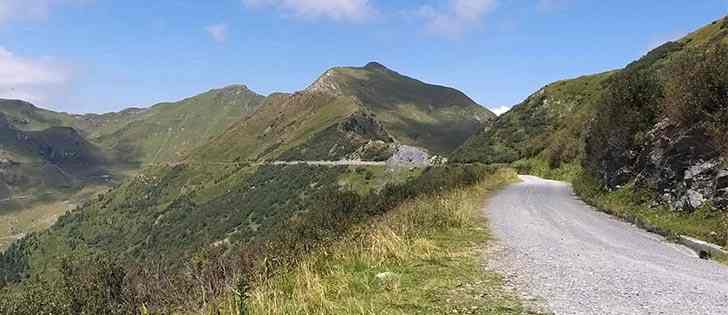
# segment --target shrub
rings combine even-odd
[[[662,107],[663,115],[682,127],[703,127],[714,142],[722,152],[724,156],[728,156],[728,49],[723,45],[717,45],[710,49],[702,51],[690,51],[677,57],[668,70]]]

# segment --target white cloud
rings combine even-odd
[[[511,109],[511,107],[505,106],[497,106],[499,107],[489,108],[493,113],[494,113],[499,116],[503,114]]]
[[[69,4],[85,4],[93,2],[95,0],[0,0],[0,23],[3,23],[14,20],[27,20],[46,19],[53,8],[60,5]]]
[[[7,98],[22,99],[28,101],[39,103],[46,103],[51,93],[66,85],[70,81],[71,73],[69,68],[62,65],[50,58],[27,58],[18,56],[0,46],[0,98]]]
[[[347,21],[358,22],[363,21],[369,18],[375,13],[375,9],[371,6],[368,0],[242,0],[244,4],[253,7],[271,6],[287,12],[293,13],[295,16],[305,18],[329,18],[338,21]]]
[[[207,26],[205,29],[213,39],[214,40],[219,43],[223,43],[226,41],[227,37],[227,25],[223,24],[215,24],[213,25]]]
[[[484,16],[495,8],[496,4],[496,0],[448,0],[447,6],[443,8],[437,8],[430,5],[424,5],[419,8],[416,13],[426,21],[426,27],[428,31],[449,37],[458,37],[469,28],[476,26],[480,23]]]

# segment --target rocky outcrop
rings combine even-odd
[[[606,182],[611,188],[615,188],[634,179],[637,185],[654,191],[660,201],[674,209],[690,210],[709,205],[724,209],[728,208],[728,162],[720,154],[702,127],[679,128],[667,120],[662,120],[646,135],[643,147],[621,152],[618,147],[612,148],[610,156],[621,156],[627,158],[602,161],[612,166],[603,173]]]
[[[392,168],[405,167],[426,167],[432,165],[432,156],[425,150],[418,147],[406,145],[398,145],[395,152],[389,160],[387,160],[387,165]]]

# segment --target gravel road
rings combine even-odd
[[[689,249],[666,241],[660,236],[646,232],[591,208],[575,197],[569,184],[522,175],[522,182],[512,185],[495,195],[484,208],[499,248],[490,257],[490,267],[505,274],[508,283],[523,295],[526,300],[539,300],[556,314],[728,314],[728,268],[711,261],[701,260]]]

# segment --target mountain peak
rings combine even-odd
[[[380,63],[376,62],[368,62],[364,67],[365,69],[374,70],[389,70],[388,68]]]

